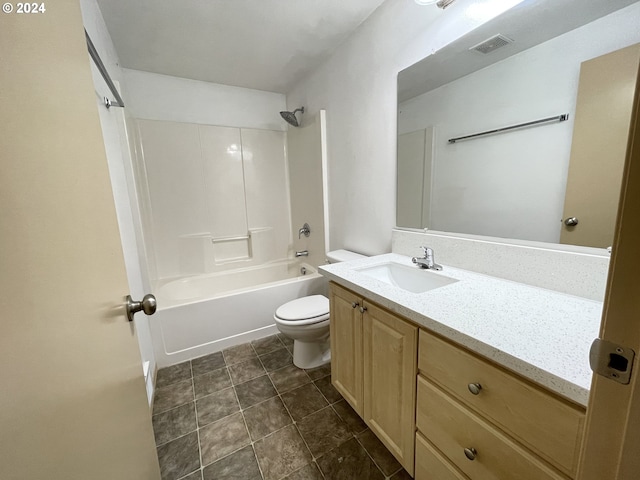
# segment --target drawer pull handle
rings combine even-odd
[[[481,384],[477,383],[471,383],[469,384],[468,385],[468,389],[472,395],[479,395],[482,389],[482,388]]]
[[[467,459],[468,459],[471,461],[475,460],[477,455],[477,453],[476,449],[472,447],[473,448],[464,448],[464,453]]]
[[[360,305],[359,304],[358,302],[352,302],[351,306],[355,309],[356,308]]]
[[[363,306],[360,307],[360,312],[363,313],[366,311],[367,311],[367,307]]]

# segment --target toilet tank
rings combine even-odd
[[[365,255],[360,254],[347,250],[341,249],[328,252],[326,255],[327,260],[329,263],[333,263],[344,262],[358,259],[365,258]]]

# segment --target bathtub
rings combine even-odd
[[[178,363],[272,334],[277,332],[273,317],[275,310],[285,302],[307,295],[326,294],[328,282],[310,265],[294,260],[287,260],[253,267],[177,279],[161,282],[156,290],[158,309],[150,321],[156,360],[159,368]],[[307,273],[300,273],[303,266]]]

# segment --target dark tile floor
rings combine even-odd
[[[308,371],[299,369],[292,364],[292,340],[278,334],[160,370],[157,377],[153,416],[153,422],[159,459],[163,480],[323,480],[411,479],[395,459],[332,386],[329,365]]]

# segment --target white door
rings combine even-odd
[[[106,158],[95,101],[78,1],[60,1],[46,4],[46,12],[35,14],[1,14],[0,25],[0,255],[0,476],[3,480],[24,479],[158,479],[160,475],[135,332],[124,316],[123,301],[128,289]]]

